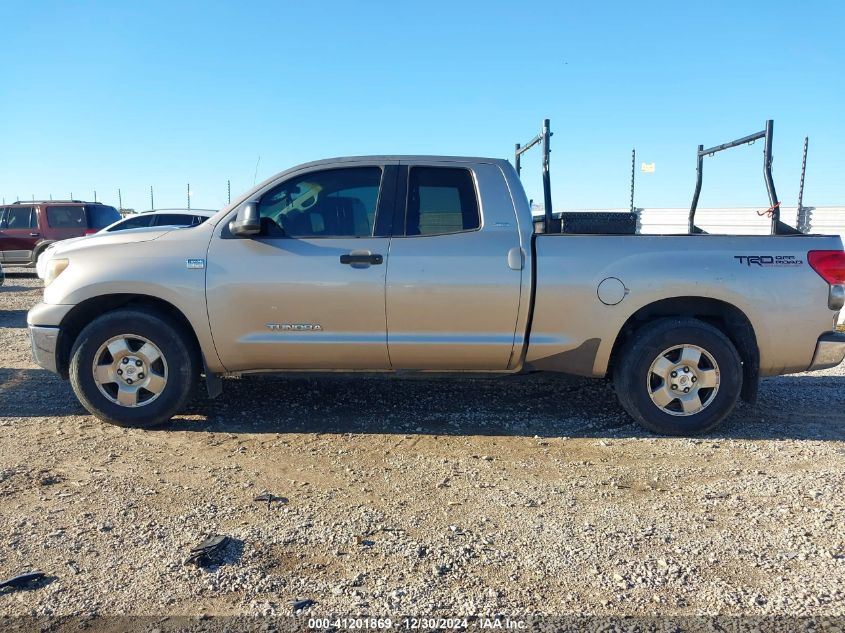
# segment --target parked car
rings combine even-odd
[[[217,211],[201,209],[163,209],[161,210],[149,211],[124,217],[101,229],[96,234],[114,232],[133,229],[163,226],[194,226],[200,224],[214,215]],[[39,278],[43,279],[46,271],[47,260],[57,252],[56,248],[63,248],[80,239],[84,239],[88,236],[48,244],[46,248],[42,249],[37,259],[36,270]]]
[[[47,201],[18,202],[0,207],[0,260],[8,265],[33,266],[44,249],[54,242],[95,233],[119,219],[120,215],[115,208],[107,205],[76,200],[58,201]]]
[[[211,397],[220,394],[223,375],[285,370],[515,372],[540,370],[612,379],[621,404],[637,422],[659,433],[690,434],[712,430],[742,398],[754,400],[759,377],[836,366],[845,356],[845,335],[832,332],[837,314],[845,302],[845,255],[840,237],[798,234],[763,236],[597,234],[580,218],[586,234],[572,234],[564,222],[535,222],[515,168],[504,159],[392,156],[334,159],[299,165],[262,183],[198,227],[188,230],[152,229],[99,236],[75,243],[49,262],[43,301],[27,314],[34,356],[37,364],[70,380],[79,401],[98,418],[119,425],[151,426],[166,421],[183,408],[202,373]]]

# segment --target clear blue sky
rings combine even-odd
[[[73,195],[116,203],[120,186],[125,207],[149,207],[149,185],[155,185],[156,206],[184,206],[186,182],[194,189],[193,206],[217,208],[226,203],[226,180],[231,178],[233,195],[251,187],[259,155],[258,181],[299,162],[337,155],[381,153],[434,153],[511,157],[514,142],[529,140],[546,116],[553,121],[552,185],[556,208],[626,207],[628,203],[631,148],[637,147],[638,162],[656,162],[655,174],[638,173],[637,206],[687,206],[692,196],[695,146],[717,144],[762,129],[766,118],[775,119],[775,179],[784,205],[795,205],[803,137],[811,137],[805,205],[845,204],[845,3],[839,2],[581,2],[423,1],[347,2],[19,2],[0,0],[3,43],[0,63],[0,194],[7,199]],[[767,205],[761,174],[762,143],[716,156],[707,162],[701,206]],[[541,200],[538,154],[526,160],[528,195]]]

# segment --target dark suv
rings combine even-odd
[[[91,234],[120,219],[120,215],[115,208],[107,205],[76,200],[48,201],[18,202],[0,208],[0,261],[10,265],[29,266],[34,265],[39,255],[48,244],[61,240]]]

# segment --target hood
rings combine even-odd
[[[51,256],[67,253],[104,245],[114,245],[145,242],[155,240],[179,228],[170,226],[171,227],[149,227],[104,233],[99,233],[87,236],[60,241],[50,250]]]

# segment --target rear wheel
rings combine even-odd
[[[638,330],[624,346],[614,371],[614,385],[620,402],[627,412],[641,425],[657,433],[671,435],[692,435],[706,432],[716,427],[733,409],[739,397],[742,386],[742,363],[739,355],[729,338],[719,330],[708,323],[692,318],[669,318],[656,321]]]
[[[73,389],[83,406],[94,415],[107,422],[123,426],[151,427],[165,422],[183,408],[190,396],[197,372],[196,364],[182,332],[168,320],[155,313],[148,313],[134,309],[124,309],[108,313],[96,319],[80,333],[71,351],[70,378]]]

